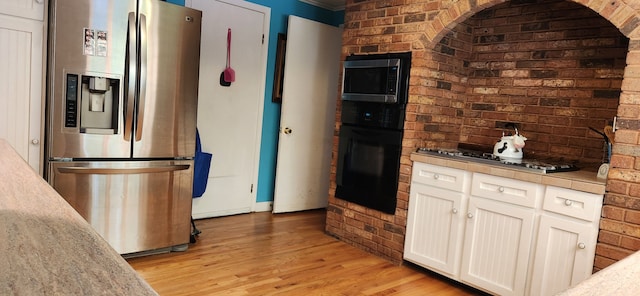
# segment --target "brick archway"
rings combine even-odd
[[[437,79],[441,74],[433,64],[432,50],[445,35],[458,24],[480,11],[509,1],[503,0],[446,0],[423,2],[413,1],[359,0],[347,0],[343,38],[343,60],[346,55],[407,51],[411,50],[413,54],[411,85],[412,103],[408,104],[398,196],[398,205],[395,215],[383,214],[334,198],[332,191],[335,187],[335,173],[332,173],[326,231],[351,244],[395,262],[401,262],[406,218],[411,162],[408,157],[421,143],[414,133],[425,126],[417,127],[416,117],[431,117],[427,120],[439,123],[446,119],[431,111],[434,98],[428,94],[434,87]],[[617,118],[616,142],[608,181],[596,259],[595,270],[603,268],[635,251],[640,249],[640,5],[622,0],[599,1],[589,0],[565,0],[579,4],[597,13],[616,27],[629,41],[625,67],[623,71]],[[338,112],[335,135],[339,132],[340,116]],[[442,133],[441,138],[435,140],[446,143],[446,133]],[[335,166],[335,156],[331,165]],[[523,2],[527,0],[512,0]]]
[[[508,1],[502,0],[479,1],[475,0],[463,0],[455,2],[447,8],[440,11],[429,24],[426,25],[424,35],[426,43],[432,43],[436,40],[440,40],[447,30],[446,29],[451,27],[470,16],[487,8]],[[620,30],[620,32],[632,40],[636,39],[640,39],[640,14],[638,10],[640,7],[634,9],[622,1],[618,0],[607,1],[604,5],[598,2],[583,0],[565,0],[580,4],[593,10],[609,21]],[[600,7],[596,7],[595,4],[600,4]]]

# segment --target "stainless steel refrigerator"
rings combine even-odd
[[[89,1],[67,0],[52,0],[50,4],[47,85],[46,153],[47,157],[47,180],[120,254],[138,254],[174,248],[183,249],[189,242],[196,121],[201,21],[201,12],[157,0],[95,0]]]

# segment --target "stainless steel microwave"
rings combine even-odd
[[[351,101],[359,101],[389,103],[396,103],[399,101],[398,96],[400,92],[402,77],[402,66],[401,59],[397,58],[386,58],[384,59],[346,60],[343,64],[343,79],[341,96],[342,100]]]

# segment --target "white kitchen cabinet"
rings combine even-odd
[[[404,255],[407,260],[456,280],[497,295],[553,295],[574,285],[591,275],[603,196],[599,195],[486,174],[415,162],[412,177]]]
[[[405,259],[425,267],[431,268],[448,275],[456,275],[460,257],[456,251],[460,249],[462,238],[462,229],[464,221],[461,204],[464,197],[462,193],[433,188],[419,183],[411,184],[411,194],[408,217],[409,221],[407,228],[406,239],[404,254]]]
[[[467,199],[466,190],[470,174],[462,170],[441,167],[419,163],[416,163],[413,168],[413,178],[410,191],[409,209],[404,258],[409,261],[434,270],[448,276],[452,276],[458,273],[460,256],[459,251],[462,246],[462,237],[464,222],[464,209]]]
[[[598,226],[602,201],[602,196],[593,194],[549,186],[546,191],[543,207],[545,211],[541,216],[535,254],[531,284],[531,295],[554,295],[582,281],[591,275],[598,233]]]
[[[484,174],[474,173],[471,185],[471,196],[468,209],[460,278],[465,282],[502,295],[525,295],[528,265],[534,231],[535,209],[541,199],[543,191],[543,185]]]
[[[23,11],[13,5],[20,1],[12,1],[0,0],[0,54],[0,117],[2,121],[0,125],[0,138],[5,138],[30,165],[35,171],[40,171],[42,100],[44,33],[45,27],[43,21],[21,17],[28,12],[17,16],[7,15],[6,12]]]
[[[45,4],[45,0],[0,0],[0,14],[2,14],[42,21],[44,18]]]
[[[528,264],[532,238],[535,213],[533,209],[525,208],[503,202],[481,198],[471,197],[466,215],[467,219],[460,277],[462,281],[501,295],[524,295]]]

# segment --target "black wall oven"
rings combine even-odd
[[[381,101],[379,96],[371,96],[369,100],[364,96],[358,96],[356,100],[350,100],[348,96],[343,95],[342,110],[342,124],[340,129],[336,181],[337,185],[335,197],[394,215],[396,206],[399,171],[409,74],[411,53],[397,53],[384,55],[348,56],[347,61],[352,60],[369,59],[373,60],[392,59],[400,61],[398,83],[395,102]],[[358,76],[349,79],[360,79]]]

